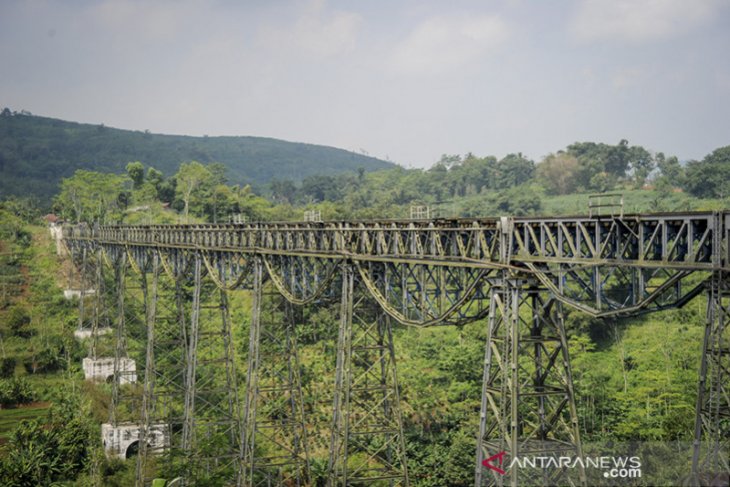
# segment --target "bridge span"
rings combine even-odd
[[[138,485],[144,484],[145,463],[152,452],[144,437],[178,413],[180,427],[170,424],[172,442],[190,457],[201,461],[197,449],[213,431],[227,434],[231,441],[205,465],[219,465],[229,459],[238,485],[306,485],[311,478],[310,451],[320,439],[308,428],[293,326],[303,318],[302,310],[339,300],[340,317],[327,472],[330,485],[409,485],[409,480],[391,328],[393,324],[419,327],[455,325],[484,319],[486,330],[482,399],[475,463],[475,485],[586,482],[583,472],[570,481],[564,468],[546,469],[539,478],[526,478],[515,468],[503,476],[481,466],[484,459],[502,451],[511,459],[526,454],[583,455],[562,308],[568,306],[597,317],[628,316],[682,306],[706,292],[708,304],[698,389],[691,472],[696,480],[709,470],[730,472],[726,453],[730,413],[730,211],[600,216],[358,221],[121,226],[66,226],[62,236],[83,276],[97,283],[91,299],[102,300],[104,285],[113,296],[116,333],[115,364],[124,363],[130,342],[145,343],[136,374],[144,370],[143,392],[137,406],[139,430]],[[240,288],[251,290],[248,368],[241,402],[236,387],[228,293]],[[202,370],[214,355],[226,367],[225,391],[217,390]],[[216,309],[220,344],[202,353],[199,348],[213,339],[202,323],[208,310]],[[122,369],[114,382],[112,425],[126,389]],[[143,314],[132,318],[124,297],[138,296]],[[172,401],[161,406],[166,389],[180,394],[180,412]],[[158,300],[168,292],[172,309],[159,310]],[[200,428],[205,422],[215,424],[205,435]],[[104,278],[104,269],[114,270],[114,279]]]

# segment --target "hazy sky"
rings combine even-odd
[[[0,0],[0,106],[47,116],[130,129],[190,135],[256,135],[335,146],[393,160],[405,166],[427,167],[447,153],[502,156],[518,150],[537,160],[579,139],[615,143],[621,139],[685,159],[700,158],[717,147],[730,144],[730,3],[726,0],[572,0],[436,1],[413,0],[275,1],[86,1]]]

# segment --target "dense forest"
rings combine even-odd
[[[177,172],[167,177],[154,167],[147,167],[139,161],[128,163],[124,172],[113,174],[82,170],[63,180],[54,204],[55,211],[68,221],[128,222],[155,221],[173,222],[188,221],[226,222],[234,219],[249,221],[302,219],[304,209],[318,211],[322,219],[381,218],[407,218],[411,206],[428,206],[431,217],[467,217],[509,215],[587,213],[588,194],[618,192],[624,195],[624,212],[677,211],[723,207],[730,193],[730,146],[717,149],[701,160],[681,164],[676,157],[654,153],[623,140],[615,145],[587,142],[573,144],[536,163],[520,154],[510,154],[500,159],[492,156],[444,156],[428,170],[396,168],[368,173],[362,169],[333,175],[327,174],[311,175],[300,181],[277,178],[257,192],[250,185],[230,184],[226,165],[218,163],[204,164],[194,160],[181,164]]]
[[[577,142],[536,162],[519,153],[500,158],[474,155],[444,156],[428,170],[393,168],[368,173],[358,163],[336,175],[327,170],[286,180],[280,175],[255,188],[242,183],[224,161],[185,155],[185,162],[169,166],[137,155],[101,171],[99,166],[86,166],[61,180],[51,209],[68,222],[137,223],[212,222],[301,219],[305,211],[315,211],[322,219],[407,218],[412,206],[428,206],[433,217],[586,213],[589,193],[621,192],[624,196],[624,211],[676,211],[730,208],[730,146],[715,149],[701,160],[682,163],[676,158],[621,141],[615,145],[589,142]],[[0,203],[0,405],[0,477],[5,485],[131,485],[135,462],[105,459],[99,439],[99,424],[108,420],[110,385],[85,383],[80,365],[88,347],[72,338],[78,320],[76,304],[63,298],[62,289],[68,284],[69,264],[55,255],[55,249],[40,216],[49,208],[35,205],[31,199],[11,197]],[[706,298],[701,295],[684,308],[631,319],[593,319],[569,309],[566,316],[581,432],[585,442],[663,442],[681,450],[691,441]],[[464,326],[423,329],[396,327],[394,331],[412,485],[430,487],[471,485],[476,425],[480,404],[485,323],[478,321]],[[337,335],[337,305],[320,308],[296,329],[303,369],[303,386],[307,393],[332,389]],[[249,295],[244,290],[234,294],[236,355],[244,378]],[[314,485],[319,485],[327,452],[318,448],[312,454]],[[660,480],[670,486],[687,465],[676,464]],[[310,413],[327,420],[326,401]],[[206,485],[225,485],[219,478]],[[36,117],[12,116],[26,122]],[[143,140],[147,134],[128,134]]]
[[[234,183],[262,184],[281,174],[286,174],[294,180],[299,180],[313,174],[326,173],[330,174],[362,168],[367,171],[392,167],[393,163],[336,148],[257,137],[196,137],[152,134],[148,131],[121,130],[103,125],[82,124],[32,115],[26,112],[14,112],[5,107],[0,113],[0,195],[33,195],[46,202],[55,194],[61,178],[71,176],[77,168],[102,172],[120,172],[129,161],[139,161],[155,167],[167,176],[173,174],[180,163],[191,160],[197,160],[203,163],[220,162],[227,167],[229,177]]]

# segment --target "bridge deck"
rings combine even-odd
[[[105,245],[146,246],[209,251],[307,256],[328,259],[349,259],[363,261],[416,262],[434,265],[481,267],[527,267],[531,264],[553,265],[557,264],[615,266],[660,267],[669,269],[698,270],[729,269],[730,211],[716,212],[693,212],[625,215],[620,217],[603,216],[470,218],[418,220],[361,220],[347,221],[169,225],[76,226],[64,228],[65,239],[92,241]]]

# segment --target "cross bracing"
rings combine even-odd
[[[518,473],[496,477],[480,469],[479,462],[497,447],[513,456],[532,450],[579,453],[581,449],[566,338],[562,322],[562,307],[571,307],[597,317],[628,316],[682,306],[702,292],[710,297],[697,405],[692,477],[699,478],[706,469],[727,469],[730,356],[727,303],[730,269],[730,211],[583,217],[462,219],[125,226],[64,227],[64,240],[76,258],[100,254],[99,263],[123,261],[140,276],[189,281],[188,321],[178,312],[177,326],[184,322],[185,376],[180,386],[184,398],[182,445],[194,456],[191,425],[196,423],[196,349],[203,341],[195,339],[200,290],[211,284],[223,292],[243,288],[252,289],[254,295],[245,400],[241,393],[241,417],[230,422],[241,434],[230,444],[231,456],[238,465],[233,483],[284,481],[305,486],[309,480],[308,431],[296,361],[296,334],[291,326],[292,310],[340,298],[341,310],[329,467],[330,484],[408,485],[409,480],[402,435],[395,357],[392,352],[391,323],[419,327],[452,325],[484,319],[490,328],[485,349],[483,398],[474,483],[519,484]],[[267,430],[271,420],[257,406],[269,389],[286,391],[288,419]],[[284,454],[274,460],[258,457],[257,441],[274,441]],[[144,365],[147,408],[157,398],[151,387],[154,375]],[[277,326],[262,326],[262,303],[269,301],[280,311],[263,314]],[[550,471],[535,481],[548,484],[561,481],[561,472]],[[266,357],[278,353],[289,358],[272,369]],[[146,313],[151,334],[159,319]],[[361,467],[353,466],[347,458],[368,459]],[[148,363],[155,364],[155,349],[148,347]]]

